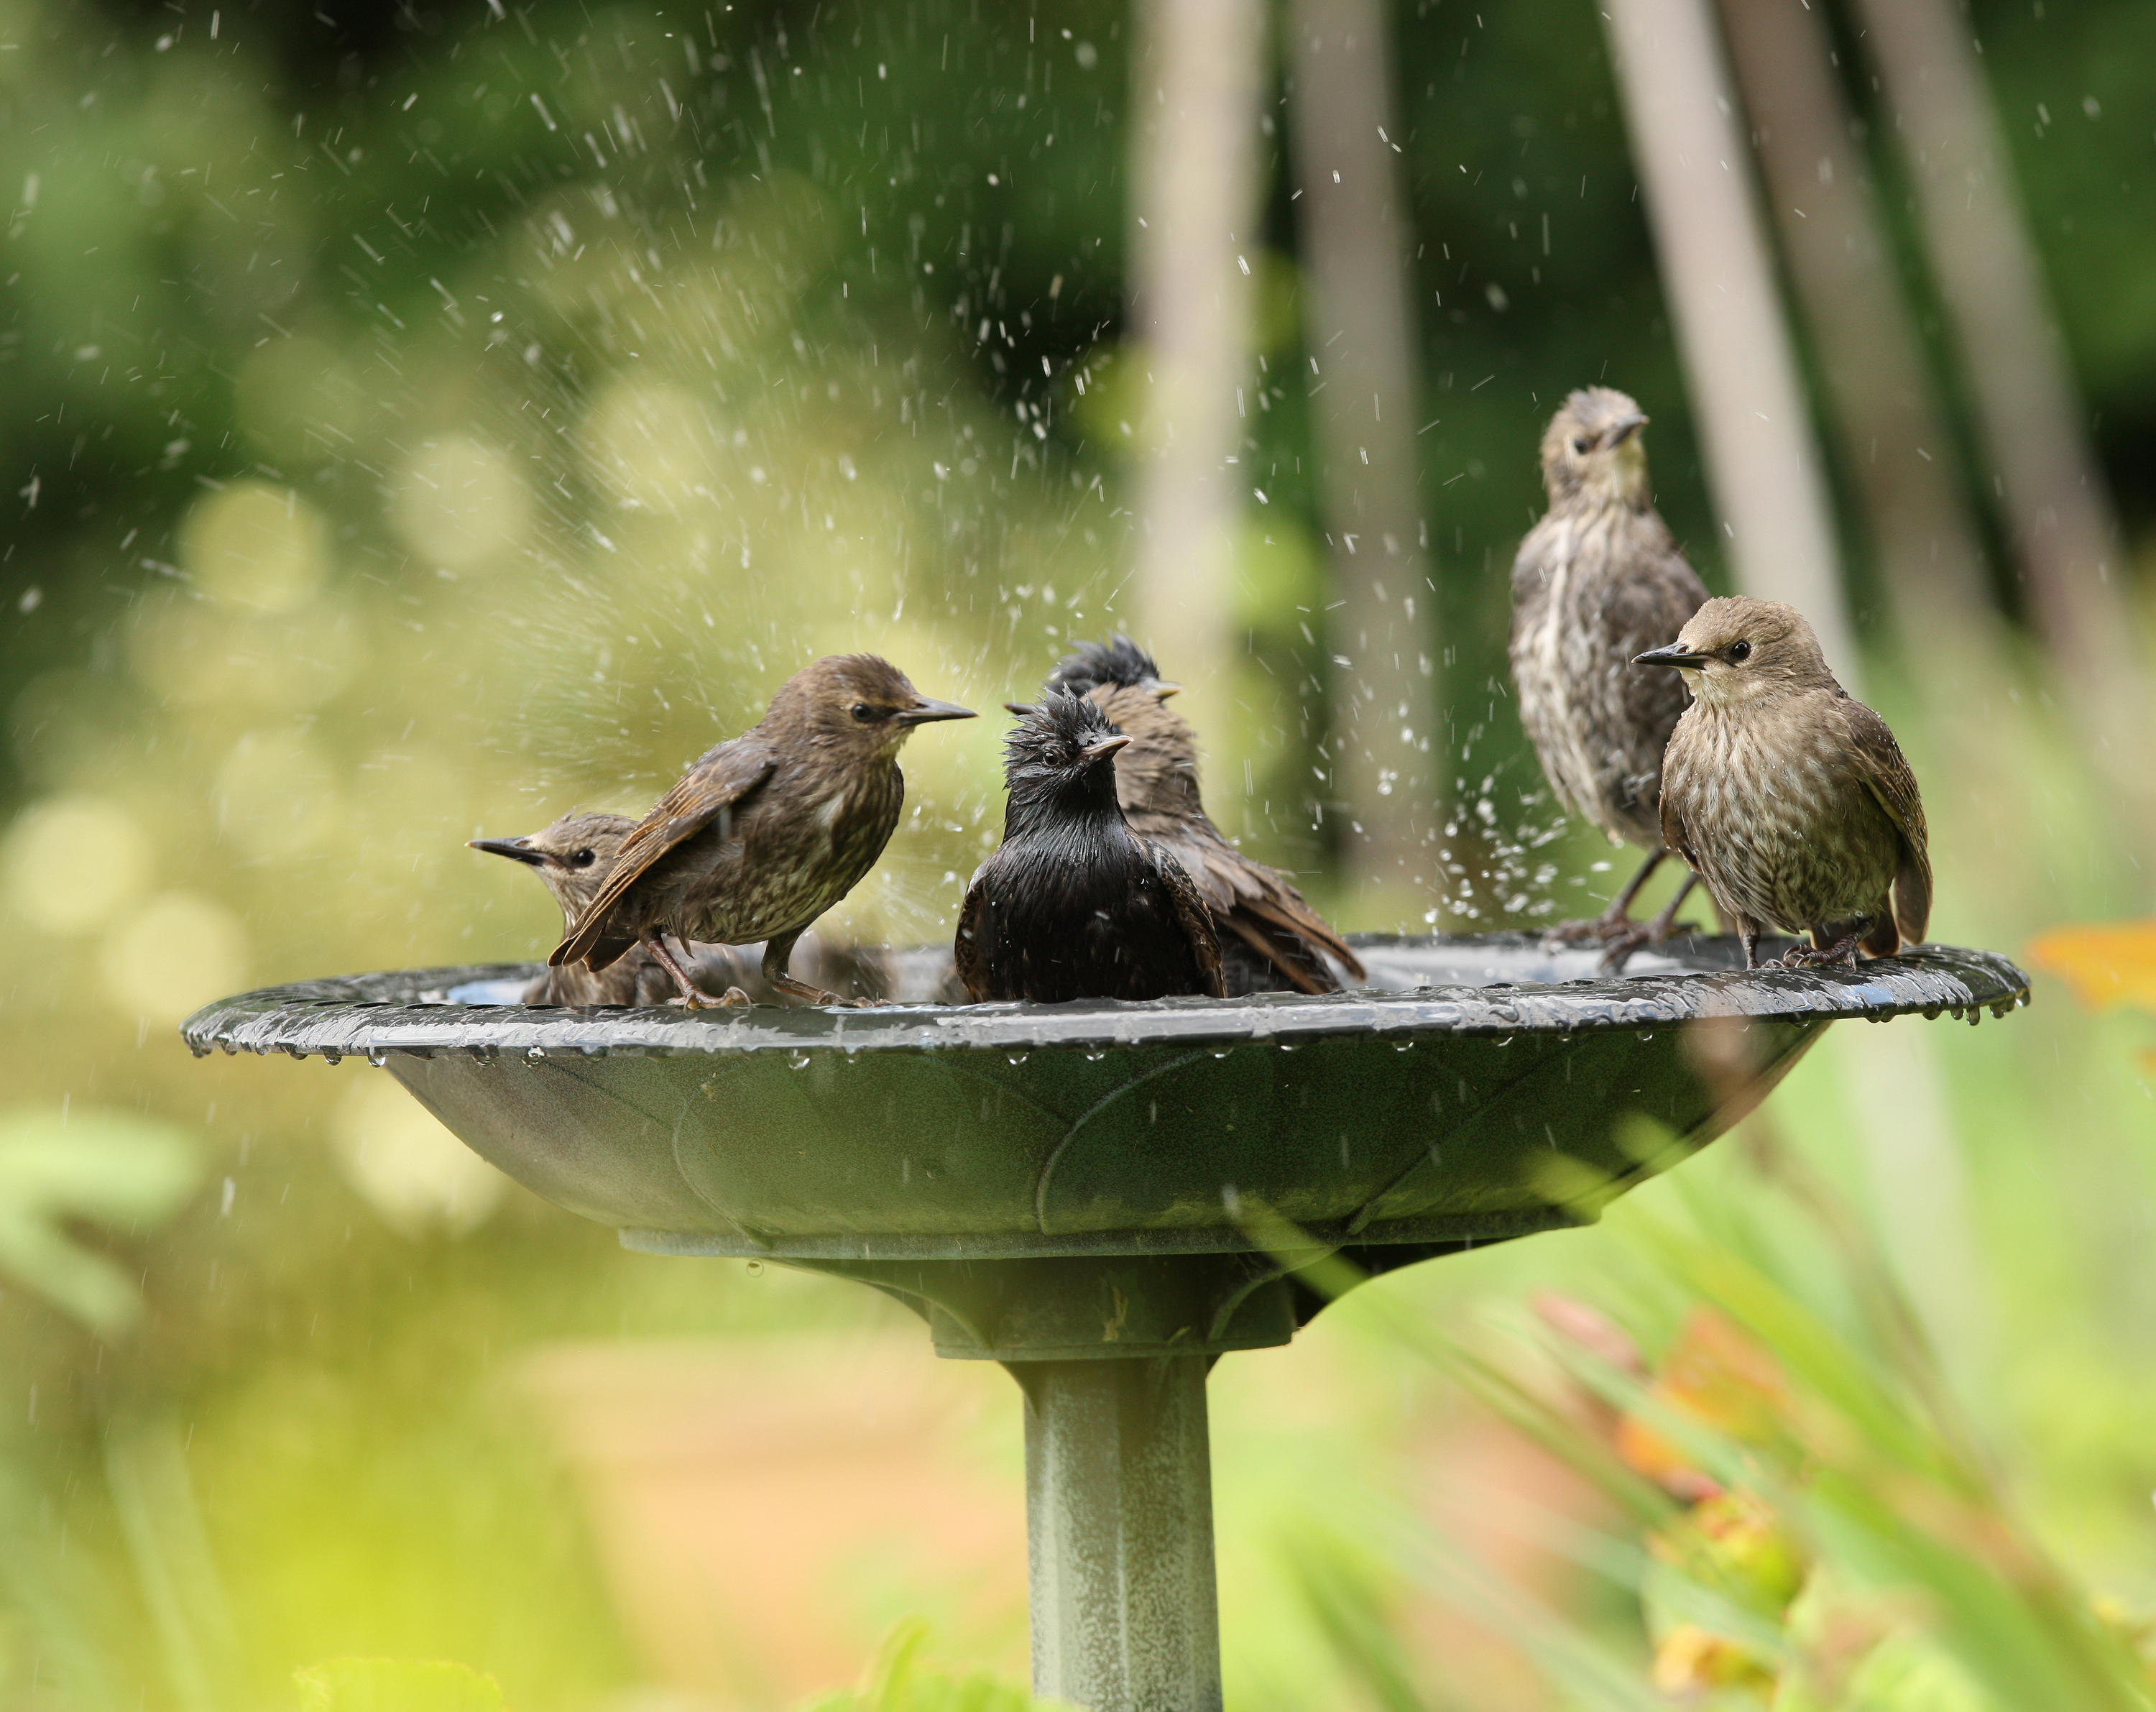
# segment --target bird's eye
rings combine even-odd
[[[1591,449],[1592,442],[1586,437],[1574,437],[1572,443],[1573,450],[1577,455],[1585,455]]]
[[[592,865],[595,860],[595,851],[588,847],[576,851],[570,859],[572,865],[579,868],[587,867]]]
[[[875,717],[875,710],[867,702],[855,702],[850,710],[851,716],[856,722],[864,723],[871,722]]]
[[[1732,663],[1739,663],[1748,658],[1752,651],[1752,647],[1748,641],[1740,640],[1732,645],[1728,650],[1727,656]]]

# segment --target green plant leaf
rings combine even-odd
[[[116,1111],[18,1108],[0,1114],[0,1272],[110,1339],[126,1329],[141,1309],[137,1287],[126,1270],[74,1241],[64,1228],[70,1222],[88,1223],[126,1234],[162,1223],[182,1206],[200,1180],[203,1166],[194,1139],[176,1126]]]

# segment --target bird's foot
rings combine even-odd
[[[1659,937],[1654,931],[1652,923],[1625,923],[1619,932],[1603,935],[1603,953],[1599,966],[1599,973],[1612,975],[1621,974],[1626,963],[1634,953],[1656,942]]]
[[[1824,947],[1795,946],[1785,952],[1779,961],[1785,969],[1803,969],[1838,967],[1854,970],[1856,966],[1857,935],[1851,934]]]
[[[767,974],[771,985],[778,991],[808,1005],[850,1006],[856,1002],[792,977],[789,974]]]
[[[750,996],[737,986],[730,986],[722,995],[715,998],[700,990],[692,995],[685,994],[668,1001],[669,1005],[691,1010],[749,1008],[752,1004]]]
[[[1559,923],[1545,930],[1542,943],[1544,951],[1554,950],[1568,944],[1590,939],[1606,941],[1611,937],[1613,928],[1620,933],[1633,925],[1623,918],[1605,917]]]

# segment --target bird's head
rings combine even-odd
[[[1102,685],[1146,690],[1162,700],[1176,693],[1181,686],[1163,680],[1152,655],[1125,635],[1117,632],[1106,642],[1082,641],[1057,665],[1047,680],[1047,686],[1083,693]]]
[[[1635,665],[1677,669],[1694,697],[1711,707],[1731,707],[1799,689],[1839,686],[1825,662],[1816,636],[1801,613],[1786,604],[1745,598],[1717,598],[1705,603],[1683,628],[1676,642],[1635,656]]]
[[[1541,457],[1545,486],[1552,504],[1583,497],[1604,502],[1616,501],[1637,508],[1648,503],[1650,496],[1645,455],[1640,433],[1649,419],[1630,397],[1613,388],[1594,387],[1573,392],[1551,420],[1542,441]]]
[[[923,697],[897,667],[877,656],[865,654],[824,656],[788,679],[773,699],[765,725],[801,733],[817,747],[864,759],[887,760],[895,755],[915,726],[928,722],[974,717],[972,709]]]
[[[1116,813],[1115,756],[1132,740],[1113,728],[1100,706],[1089,697],[1051,686],[1036,703],[1024,708],[1006,742],[1005,770],[1014,817],[1022,818],[1028,810],[1052,810],[1067,813],[1093,810]]]
[[[506,840],[481,839],[470,841],[470,847],[526,864],[534,869],[562,908],[566,918],[572,923],[602,887],[625,837],[636,823],[618,814],[578,813],[565,816],[533,835]]]

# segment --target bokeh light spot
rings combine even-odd
[[[407,460],[398,476],[391,499],[391,519],[398,536],[416,556],[431,563],[458,571],[480,564],[514,548],[522,537],[531,517],[531,498],[525,484],[504,453],[470,436],[452,434],[424,445]]]
[[[351,1185],[391,1227],[413,1237],[434,1229],[460,1236],[482,1223],[498,1206],[507,1187],[507,1179],[462,1143],[395,1082],[386,1076],[367,1076],[353,1087],[336,1113],[332,1134],[338,1164]]]
[[[249,951],[246,928],[228,909],[210,898],[183,891],[155,896],[121,924],[104,942],[100,962],[105,991],[110,1000],[155,1023],[177,1024],[205,1003],[237,990],[244,985]]]
[[[198,587],[221,603],[277,613],[290,612],[305,604],[322,584],[329,568],[331,542],[321,517],[294,491],[254,482],[235,484],[198,502],[183,527],[182,553]]]
[[[41,927],[57,933],[81,933],[100,927],[140,894],[149,877],[148,841],[126,809],[102,798],[69,796],[46,799],[25,810],[11,825],[0,856],[8,898],[16,913]]]

